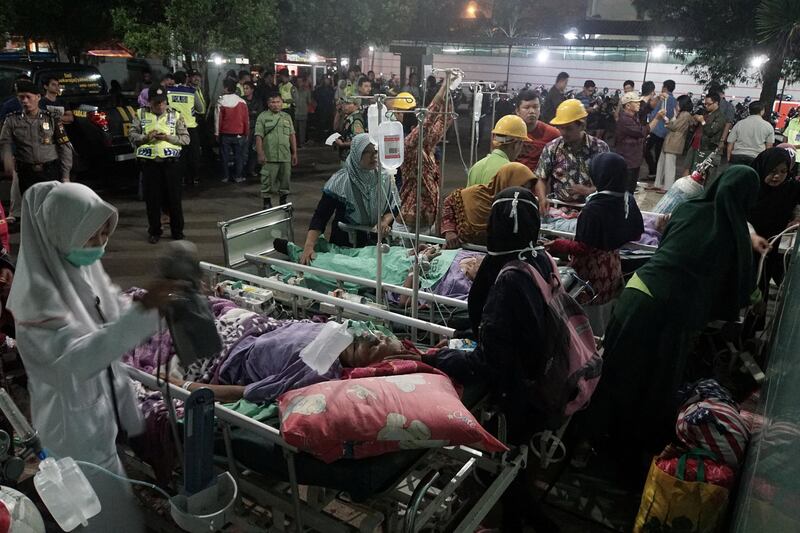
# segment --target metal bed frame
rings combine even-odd
[[[656,246],[642,244],[634,242],[630,242],[623,245],[622,250],[626,250],[632,252],[640,257],[647,255],[643,252],[653,253],[657,250]],[[539,233],[551,236],[574,240],[575,233],[545,228],[541,228]],[[554,199],[548,199],[550,203],[554,205],[573,208],[579,210],[586,204],[579,204],[564,202]],[[642,215],[653,215],[657,217],[658,213],[655,213],[642,211]]]
[[[337,498],[340,491],[310,486],[305,501],[301,500],[295,458],[300,451],[283,440],[278,429],[235,412],[219,404],[215,404],[215,413],[221,425],[229,469],[244,493],[258,503],[271,509],[274,521],[273,530],[285,531],[284,518],[292,518],[294,531],[305,531],[304,526],[323,532],[373,531],[380,523],[385,523],[388,531],[418,532],[423,528],[438,530],[457,522],[454,531],[472,532],[500,498],[527,460],[528,447],[524,446],[494,456],[462,446],[428,450],[410,471],[402,472],[393,488],[368,500],[367,506],[338,501],[367,513],[359,528],[340,521],[325,511],[325,507]],[[408,326],[438,335],[453,335],[452,329],[410,317],[352,302],[259,276],[208,263],[201,263],[201,269],[217,281],[223,278],[238,280],[300,297],[325,301],[337,308]],[[289,483],[276,482],[240,466],[233,455],[231,431],[232,426],[249,431],[282,450],[287,466]],[[467,513],[459,504],[456,493],[479,469],[496,476]],[[159,390],[168,387],[172,398],[182,400],[188,398],[189,392],[135,368],[127,367],[129,376],[150,389]],[[434,482],[455,467],[456,473],[444,478],[448,481],[435,488]]]
[[[349,283],[371,289],[381,288],[405,296],[413,296],[414,292],[412,288],[383,283],[378,278],[374,280],[311,266],[294,263],[278,257],[279,253],[272,248],[272,242],[264,243],[262,240],[291,235],[292,219],[292,204],[288,204],[219,223],[227,267],[242,271],[253,271],[262,277],[267,277],[269,267],[276,266],[302,273],[312,274],[336,280],[342,289],[344,284]],[[422,299],[455,311],[463,311],[469,309],[466,301],[435,294],[420,289],[418,293]],[[299,311],[299,297],[285,295],[280,289],[275,290],[276,299],[292,305],[295,316]],[[360,231],[376,233],[375,228],[339,223],[340,228],[346,231]],[[432,244],[445,244],[444,239],[428,236],[420,235],[420,242]],[[415,235],[400,231],[392,230],[387,236],[403,239],[414,239]],[[486,254],[486,246],[467,244],[464,249]],[[585,282],[575,276],[576,284],[575,290],[592,290]],[[436,309],[431,305],[429,321],[434,322]],[[574,298],[578,292],[571,292]],[[247,269],[252,265],[255,269]]]
[[[245,258],[245,253],[253,253],[257,255],[267,255],[274,254],[273,239],[282,238],[290,241],[294,241],[293,221],[293,208],[291,203],[253,213],[227,221],[217,222],[221,235],[225,266],[236,268],[246,267],[249,263]]]

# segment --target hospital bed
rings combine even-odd
[[[273,517],[272,531],[284,531],[287,518],[295,531],[315,530],[324,532],[371,531],[382,524],[385,531],[473,531],[498,500],[527,460],[528,446],[521,446],[503,454],[489,454],[463,446],[426,450],[408,450],[366,459],[338,461],[328,465],[284,442],[276,426],[253,420],[216,403],[215,413],[222,429],[217,448],[246,498],[270,509]],[[236,280],[303,298],[314,298],[349,312],[370,317],[374,321],[392,322],[435,335],[452,336],[454,331],[446,327],[320,293],[274,280],[216,265],[201,262],[201,267],[213,283],[226,279]],[[188,398],[188,392],[129,366],[129,376],[150,389],[161,390],[167,386],[173,398],[182,400]],[[341,520],[326,510],[333,502],[361,514],[360,526]],[[480,404],[481,391],[465,391],[464,402],[476,410]],[[477,481],[477,473],[482,473],[486,484]]]
[[[621,257],[650,257],[657,250],[657,246],[648,245],[635,242],[629,242],[624,245],[620,251]],[[556,238],[562,238],[574,240],[575,235],[575,231],[565,231],[542,227],[540,230],[540,234]],[[585,204],[581,204],[564,202],[554,199],[549,199],[550,204],[560,207],[566,207],[578,210],[582,209]],[[658,216],[658,213],[644,212],[643,210],[642,215]]]
[[[365,288],[367,296],[375,299],[378,286],[399,295],[412,296],[413,290],[406,287],[383,283],[378,280],[359,277],[347,274],[290,262],[287,257],[274,249],[273,240],[277,238],[292,240],[294,236],[292,228],[292,205],[288,204],[219,223],[226,267],[266,277],[273,267],[296,272],[298,276],[287,279],[291,284],[300,283],[303,274],[311,274],[333,280],[343,289],[345,283]],[[467,309],[466,301],[439,295],[420,290],[420,299],[428,304],[428,321],[447,324],[455,316],[464,316]],[[560,273],[566,290],[574,297],[585,291],[593,292],[591,287],[577,276],[573,269],[560,266]],[[304,298],[274,290],[276,300],[291,307],[293,316],[299,317],[312,299]],[[379,302],[367,302],[371,306],[403,313],[408,309],[398,306],[393,306],[387,299]],[[362,231],[375,233],[373,228],[340,223],[340,228],[347,232]],[[392,230],[389,236],[407,242],[414,239],[413,234]],[[333,314],[331,305],[327,299],[316,303],[314,310]],[[420,235],[420,243],[444,245],[444,239]],[[486,246],[468,245],[464,249],[486,253]],[[341,316],[351,318],[355,316],[343,310]]]
[[[629,242],[624,245],[620,251],[622,258],[642,258],[651,256],[659,248],[656,246],[633,242]],[[543,227],[539,230],[541,234],[559,238],[574,240],[575,235],[575,231],[564,231]],[[796,237],[796,233],[789,233],[781,237],[779,244],[779,251],[782,253],[788,253],[793,250]],[[563,202],[553,199],[549,199],[551,204],[580,210],[586,204],[579,204]],[[642,211],[642,215],[656,217],[661,215],[661,213]]]

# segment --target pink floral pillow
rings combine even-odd
[[[508,450],[503,444],[483,429],[460,400],[449,378],[437,374],[416,373],[412,374],[333,381],[313,385],[286,393],[279,398],[282,434],[287,443],[309,452],[328,463],[343,458],[363,458],[400,450],[442,447],[452,445],[465,445],[491,452]]]

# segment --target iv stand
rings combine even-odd
[[[383,229],[381,225],[383,221],[383,213],[378,213],[378,220],[375,228],[377,231],[378,239],[375,250],[375,301],[378,303],[383,303]],[[387,107],[383,104],[388,100],[402,100],[409,101],[404,97],[400,98],[377,93],[374,97],[378,107],[378,125],[379,127],[385,114],[389,111],[381,111]],[[381,156],[380,149],[382,148],[379,141],[376,146],[378,153],[378,167],[376,171],[378,175],[378,187],[382,187],[383,173],[383,167],[380,162]],[[389,197],[385,200],[391,212],[392,206],[393,186],[389,183]]]
[[[492,103],[492,120],[491,124],[492,128],[495,126],[496,120],[496,104],[500,97],[501,96],[507,96],[511,97],[513,94],[505,92],[492,91],[494,92],[487,93],[491,95]]]
[[[475,90],[475,94],[473,97],[473,110],[471,118],[471,130],[470,153],[469,166],[471,167],[476,163],[477,149],[477,127],[480,119],[475,120],[477,98],[475,96],[479,93],[483,93],[483,89],[486,88],[493,92],[496,88],[496,84],[491,82],[462,82],[462,85],[474,86]],[[477,110],[479,118],[480,116],[480,111]]]

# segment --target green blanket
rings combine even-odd
[[[222,405],[238,413],[260,422],[265,422],[269,420],[278,418],[278,406],[276,402],[265,404],[256,404],[243,399],[236,402]]]
[[[328,243],[325,239],[320,238],[315,249],[316,257],[311,266],[364,278],[375,281],[377,269],[376,247],[354,248],[341,247]],[[402,286],[412,267],[414,257],[408,256],[409,250],[399,246],[392,246],[387,253],[383,253],[382,279],[384,283]],[[445,276],[456,256],[459,250],[445,250],[430,262],[430,269],[420,276],[420,288],[429,290]],[[339,288],[335,280],[311,274],[304,274],[307,287],[320,292],[329,292]],[[303,249],[293,243],[288,243],[289,258],[294,262],[299,262]],[[291,269],[272,266],[274,270],[286,277],[297,274]],[[353,284],[345,283],[344,288],[349,292],[357,292],[363,288]]]

